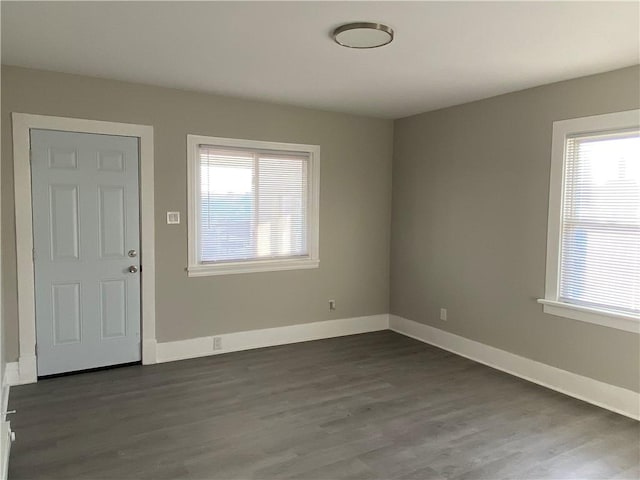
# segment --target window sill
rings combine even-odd
[[[266,260],[262,261],[233,262],[217,264],[202,264],[192,265],[188,267],[187,272],[189,277],[195,277],[250,273],[266,272],[303,269],[311,269],[319,267],[319,260],[306,258],[301,259]]]
[[[582,321],[617,329],[640,334],[640,318],[631,314],[604,310],[545,299],[538,299],[538,303],[543,304],[543,311],[549,314]]]

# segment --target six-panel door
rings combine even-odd
[[[38,375],[42,376],[137,361],[141,360],[140,337],[139,206],[138,168],[139,158],[138,138],[42,130],[31,130],[34,252]]]

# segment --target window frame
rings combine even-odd
[[[562,238],[562,218],[565,181],[567,138],[571,136],[595,134],[611,131],[640,128],[640,109],[557,121],[553,122],[548,216],[545,297],[537,300],[542,306],[545,313],[640,334],[640,316],[617,311],[571,304],[559,300],[560,261]]]
[[[319,268],[319,209],[320,179],[320,145],[314,145],[286,143],[196,135],[187,134],[187,171],[188,183],[187,187],[188,205],[188,260],[187,273],[189,277],[194,277],[304,269]],[[198,200],[195,196],[198,192],[199,150],[200,145],[241,148],[252,150],[273,150],[289,152],[303,153],[309,156],[308,208],[308,227],[307,236],[308,256],[300,258],[291,258],[259,260],[255,259],[248,260],[214,263],[201,263],[198,257],[199,242],[198,233],[199,227]]]

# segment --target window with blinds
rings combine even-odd
[[[314,146],[310,146],[226,139],[194,137],[189,140],[192,145],[190,200],[192,204],[190,211],[190,232],[193,236],[193,250],[190,254],[190,271],[199,274],[229,273],[313,267],[317,265],[317,178],[318,149]],[[203,139],[214,142],[202,143]]]
[[[567,303],[640,315],[640,138],[638,129],[628,129],[596,134],[567,136],[565,144],[564,177],[560,232],[561,237],[559,267],[558,300]]]

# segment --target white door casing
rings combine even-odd
[[[142,362],[149,365],[156,362],[155,314],[155,263],[154,216],[153,127],[149,126],[70,118],[17,113],[13,113],[14,192],[15,198],[19,341],[18,383],[31,383],[37,381],[36,356],[35,292],[34,283],[33,244],[30,153],[30,130],[35,129],[127,136],[139,138],[140,170],[140,262],[141,266]]]
[[[139,235],[138,138],[130,137],[31,129],[31,157],[37,352],[37,368],[39,376],[70,372],[139,361],[141,357],[140,336],[140,306]]]

